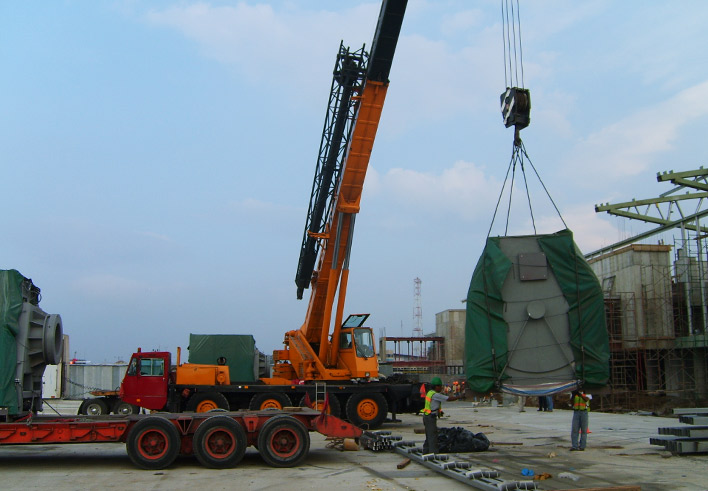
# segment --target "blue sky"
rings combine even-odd
[[[256,1],[230,2],[66,0],[0,3],[0,154],[2,175],[0,269],[17,269],[43,289],[43,310],[62,315],[73,355],[96,362],[126,359],[136,348],[173,350],[187,345],[189,333],[253,333],[262,352],[280,348],[284,332],[302,325],[308,300],[296,301],[295,273],[335,57],[341,39],[354,49],[371,43],[380,5],[374,1]],[[390,76],[391,84],[367,178],[353,246],[347,312],[368,312],[376,334],[409,335],[414,327],[414,278],[420,277],[424,331],[434,330],[434,313],[460,307],[486,237],[511,155],[513,131],[502,126],[498,97],[505,88],[500,1],[410,1]],[[521,133],[529,155],[582,250],[588,252],[644,230],[643,226],[594,213],[594,204],[656,196],[670,188],[656,182],[656,171],[689,170],[705,164],[704,135],[708,120],[707,6],[702,2],[538,1],[521,2],[525,86],[532,91],[532,123]],[[551,233],[563,227],[539,186],[530,188],[538,232]],[[528,210],[522,201],[512,206],[511,234],[530,233]],[[503,234],[503,220],[497,218],[492,234]]]

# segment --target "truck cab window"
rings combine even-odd
[[[164,375],[164,360],[160,358],[143,358],[140,365],[140,374],[143,376],[160,376]]]
[[[132,358],[130,362],[129,366],[127,370],[127,375],[130,375],[135,376],[137,372],[138,360],[137,358]]]

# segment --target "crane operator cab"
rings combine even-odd
[[[371,328],[362,326],[369,316],[369,314],[356,314],[348,317],[341,326],[339,337],[339,346],[340,360],[351,372],[354,379],[369,380],[378,378],[378,363],[374,346],[374,339]]]
[[[368,358],[375,356],[373,341],[373,336],[370,328],[361,327],[370,314],[358,314],[356,315],[350,315],[343,324],[340,333],[340,350],[354,349],[357,357]]]

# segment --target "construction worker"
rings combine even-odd
[[[576,390],[571,393],[571,398],[573,410],[573,416],[571,430],[571,451],[584,451],[586,446],[588,425],[588,417],[590,397],[581,391]],[[578,434],[580,431],[580,441],[578,444]]]
[[[458,396],[447,396],[441,393],[443,386],[441,379],[435,376],[431,381],[432,389],[427,392],[425,398],[425,405],[423,411],[423,420],[425,429],[426,439],[423,446],[423,453],[438,453],[438,439],[437,418],[442,416],[442,402],[447,401],[454,401],[461,398]]]

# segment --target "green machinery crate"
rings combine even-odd
[[[219,364],[219,358],[225,358],[229,371],[231,383],[246,382],[252,382],[257,379],[258,367],[258,356],[253,335],[190,334],[189,351],[189,362],[197,364]]]
[[[572,232],[566,229],[550,235],[489,237],[471,281],[467,299],[466,334],[466,372],[470,388],[478,393],[497,389],[526,395],[532,389],[539,393],[558,391],[571,384],[593,389],[605,386],[609,378],[609,345],[605,318],[603,292],[595,275],[574,243]]]

